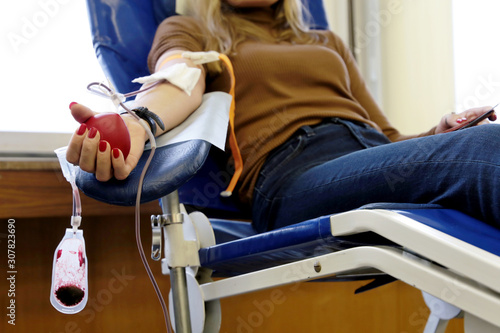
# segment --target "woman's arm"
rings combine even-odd
[[[114,177],[118,179],[125,179],[136,166],[143,152],[145,142],[147,138],[146,132],[134,118],[126,114],[122,117],[129,130],[131,142],[131,148],[128,157],[124,160],[122,152],[116,149],[111,149],[110,144],[100,140],[99,132],[88,128],[83,123],[73,135],[68,146],[67,157],[68,162],[78,165],[83,171],[95,173],[98,180],[106,181]],[[163,70],[168,67],[183,62],[192,67],[198,67],[203,71],[190,96],[177,87],[167,82],[162,83],[151,89],[138,95],[134,102],[134,107],[142,106],[157,114],[163,121],[165,125],[165,131],[157,128],[157,136],[177,126],[200,106],[205,87],[205,72],[203,67],[194,65],[191,61],[182,58],[174,59],[162,64],[165,59],[185,51],[180,49],[174,49],[164,53],[157,62],[156,71]],[[76,120],[82,123],[96,113],[83,105],[73,104],[70,109]]]

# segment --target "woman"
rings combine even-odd
[[[446,114],[437,126],[417,136],[404,136],[392,127],[367,90],[349,51],[337,36],[328,31],[308,31],[299,0],[191,0],[191,17],[172,17],[164,21],[158,29],[148,60],[151,72],[159,71],[180,62],[196,67],[186,59],[164,60],[184,51],[217,51],[228,55],[234,65],[236,80],[236,107],[235,130],[244,165],[239,185],[239,196],[242,202],[252,207],[254,224],[258,231],[265,231],[319,216],[353,209],[367,203],[378,202],[433,203],[464,211],[498,227],[500,220],[499,190],[500,172],[500,155],[493,153],[500,142],[500,128],[495,125],[481,126],[457,132],[440,134],[487,111],[490,107],[472,109],[457,115]],[[113,177],[124,179],[136,165],[146,139],[145,131],[131,117],[123,115],[130,132],[132,147],[126,161],[121,152],[100,139],[97,131],[82,125],[72,137],[66,159],[89,172],[95,172],[97,179],[105,181]],[[149,109],[161,117],[168,130],[178,125],[199,106],[203,92],[228,89],[229,79],[220,63],[200,67],[202,75],[190,96],[169,83],[165,83],[138,96],[135,104]],[[92,115],[92,111],[81,105],[72,105],[72,113],[80,123]]]

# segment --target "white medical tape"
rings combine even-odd
[[[173,65],[159,71],[151,75],[137,78],[131,82],[145,84],[154,83],[162,80],[166,80],[172,84],[179,88],[185,92],[190,96],[192,91],[196,85],[201,75],[201,69],[187,66],[185,63],[178,63]]]

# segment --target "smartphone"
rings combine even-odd
[[[478,117],[468,121],[450,129],[446,130],[445,133],[468,128],[472,127],[491,116],[494,112],[494,108],[498,106],[498,103],[497,105],[488,111],[484,113]]]

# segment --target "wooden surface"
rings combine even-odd
[[[71,216],[72,210],[72,193],[70,184],[66,181],[58,167],[51,168],[53,169],[33,170],[0,170],[0,218],[15,218]],[[81,195],[83,217],[90,216],[109,215],[118,214],[133,215],[134,208],[109,205]],[[161,211],[157,202],[152,202],[141,206],[141,210],[145,212],[158,214]]]
[[[69,186],[56,170],[22,171],[5,170],[0,172],[0,245],[3,256],[0,267],[6,272],[6,240],[8,219],[15,219],[16,241],[16,326],[8,325],[5,306],[6,283],[0,283],[2,304],[0,332],[82,333],[87,332],[166,332],[159,303],[140,260],[135,241],[133,214],[131,209],[106,205],[84,198],[82,227],[86,241],[89,270],[89,301],[86,308],[77,315],[65,315],[54,310],[49,301],[53,254],[69,223],[71,208],[71,194]],[[294,333],[311,332],[366,332],[403,333],[422,332],[428,313],[419,291],[401,282],[396,282],[359,295],[352,294],[363,282],[320,282],[295,284],[221,300],[223,317],[221,332],[233,333],[284,332]],[[151,245],[150,238],[149,213],[159,214],[156,203],[143,209],[141,233],[147,257]],[[162,276],[159,262],[149,261],[166,298],[168,294],[169,284],[168,277]],[[446,332],[463,332],[461,319],[454,319]]]

